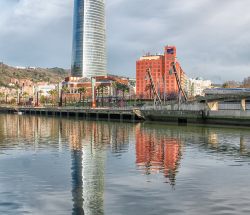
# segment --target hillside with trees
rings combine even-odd
[[[245,79],[241,82],[237,82],[233,80],[225,82],[222,86],[224,88],[250,88],[250,77],[246,77],[248,78],[243,78]]]
[[[65,77],[69,75],[69,70],[67,70],[60,68],[29,68],[18,68],[6,65],[7,64],[0,63],[0,86],[8,86],[9,83],[12,78],[17,79],[26,79],[30,80],[34,82],[39,82],[43,81],[51,83],[62,81]]]

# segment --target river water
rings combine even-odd
[[[250,129],[244,128],[230,128],[195,126],[181,126],[140,123],[136,124],[128,123],[88,121],[73,119],[48,118],[47,117],[6,115],[1,114],[0,119],[0,214],[85,214],[89,215],[110,214],[118,215],[185,214],[195,215],[206,214],[250,214]]]

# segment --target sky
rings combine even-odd
[[[250,76],[250,0],[245,0],[148,0],[106,0],[108,73],[135,77],[135,63],[138,58],[148,52],[152,54],[163,53],[164,45],[175,45],[177,49],[177,57],[183,69],[190,78],[201,77],[211,80],[216,83],[221,83],[227,80],[241,81],[246,77]],[[0,0],[0,60],[7,64],[15,66],[54,67],[70,68],[71,61],[73,0]]]

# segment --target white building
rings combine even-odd
[[[187,85],[189,85],[188,89],[189,87],[188,93],[189,97],[202,96],[204,96],[204,90],[212,87],[212,84],[211,80],[204,80],[200,78],[195,78],[197,79],[189,79],[189,84]]]
[[[77,77],[85,77],[89,78],[97,76],[106,76],[107,74],[106,66],[107,62],[106,55],[106,35],[105,12],[105,0],[75,0],[74,9],[73,39],[72,58],[72,76]]]
[[[57,85],[50,84],[52,85],[39,85],[35,87],[35,92],[39,92],[41,96],[42,95],[45,96],[49,96],[49,92],[52,90],[53,90],[57,89]]]

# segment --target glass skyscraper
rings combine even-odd
[[[107,75],[106,66],[106,37],[105,14],[105,0],[75,0],[74,7],[74,13],[73,36],[72,61],[72,66],[71,70],[72,76],[77,77],[87,77],[100,76]]]

